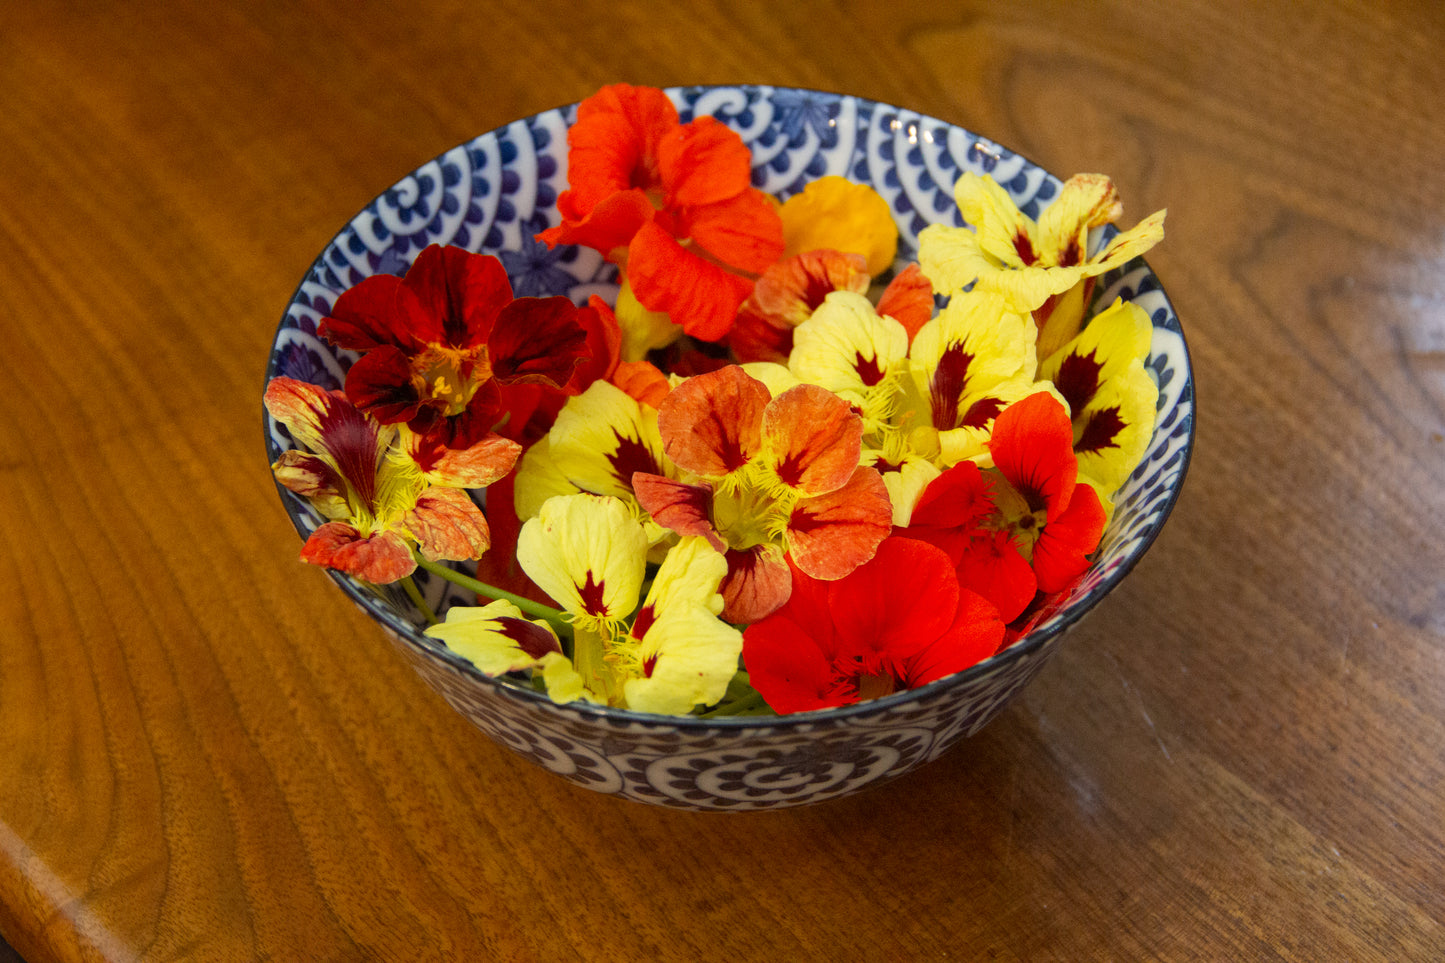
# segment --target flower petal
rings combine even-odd
[[[483,606],[455,606],[449,609],[444,622],[426,629],[425,634],[441,641],[450,649],[473,664],[481,672],[493,676],[536,667],[548,653],[562,654],[561,645],[555,633],[545,621],[526,620],[521,611],[510,601],[498,600]]]
[[[1075,490],[1077,474],[1077,460],[1072,447],[1072,426],[1062,404],[1047,392],[1030,395],[1006,408],[996,419],[988,447],[995,465],[1009,482],[1025,498],[1031,511],[1046,510],[1050,524],[1066,509]]]
[[[853,476],[860,460],[863,420],[846,401],[824,388],[813,384],[800,384],[769,402],[762,414],[762,432],[767,466],[782,484],[806,496],[819,495],[839,489]]]
[[[633,491],[640,505],[656,523],[681,535],[702,537],[719,553],[727,551],[727,547],[718,534],[709,517],[712,500],[712,487],[706,484],[691,485],[653,474],[638,472],[632,476]]]
[[[646,561],[648,541],[642,525],[634,519],[626,504],[615,498],[580,494],[554,497],[544,504],[538,516],[525,522],[519,535],[517,553],[519,563],[536,584],[584,625],[621,622],[637,607]]]
[[[587,332],[578,317],[578,309],[569,299],[559,296],[544,298],[519,298],[506,305],[497,316],[488,344],[488,353],[494,377],[503,383],[538,383],[560,389],[569,384],[576,368],[591,359]]]
[[[783,257],[824,249],[856,254],[864,258],[865,269],[870,276],[877,276],[892,265],[896,254],[898,230],[887,201],[872,188],[837,176],[825,176],[810,182],[802,192],[787,199],[780,209],[786,245]]]
[[[998,616],[1005,623],[1011,622],[1022,613],[1037,593],[1037,578],[1029,563],[1018,551],[1008,531],[998,531],[979,535],[969,540],[956,567],[960,585],[988,599],[998,609]]]
[[[441,444],[433,436],[420,436],[407,431],[407,452],[426,478],[434,484],[458,488],[482,489],[489,486],[511,472],[522,452],[522,445],[496,434],[489,434],[469,447],[461,450],[449,448]]]
[[[723,619],[736,624],[747,624],[766,617],[776,611],[788,601],[792,589],[793,579],[781,549],[772,544],[759,544],[747,549],[737,550],[730,549],[726,554],[728,573],[720,587],[724,600]]]
[[[898,321],[906,330],[910,344],[922,326],[933,318],[934,306],[932,284],[924,274],[919,264],[915,262],[910,264],[891,281],[881,295],[877,305],[877,313]]]
[[[417,539],[419,549],[429,561],[478,559],[490,546],[490,533],[485,516],[462,489],[430,487],[418,497],[415,507],[405,514],[401,523],[404,529]]]
[[[786,609],[748,626],[743,637],[743,657],[749,673],[749,681],[771,708],[780,713],[801,712],[857,702],[856,685],[850,690],[843,685],[833,666],[833,658],[818,645],[813,633],[817,623],[796,620],[791,612]]]
[[[476,348],[486,342],[499,313],[512,300],[513,294],[506,271],[497,257],[472,253],[459,247],[433,244],[419,253],[403,281],[398,303],[404,304],[408,295],[415,299],[417,308],[407,312],[413,322],[413,330],[419,342],[441,344],[454,349]]]
[[[845,656],[879,656],[896,663],[911,656],[946,632],[954,621],[960,589],[952,563],[942,550],[923,542],[905,538],[887,538],[878,547],[872,559],[829,587],[829,604],[839,639],[839,654]]]
[[[760,448],[764,413],[771,400],[766,387],[737,366],[726,366],[715,371],[689,378],[671,392],[658,410],[657,425],[667,456],[682,469],[704,478],[719,479],[742,469]]]
[[[753,283],[685,249],[676,238],[653,221],[641,226],[632,239],[627,258],[628,280],[639,303],[649,311],[664,313],[687,334],[705,341],[718,341],[727,334],[741,304],[751,291]]]
[[[909,347],[907,332],[898,321],[880,315],[864,295],[844,291],[829,293],[821,306],[794,332],[794,348],[789,360],[789,369],[802,381],[820,386],[851,399],[862,400],[891,374],[902,369]]]
[[[904,675],[908,688],[915,688],[968,668],[993,655],[1004,639],[1005,625],[994,605],[976,593],[961,588],[955,620],[948,631],[905,662]]]
[[[561,475],[582,490],[631,499],[633,475],[638,472],[666,476],[673,473],[663,454],[663,441],[658,429],[658,412],[644,406],[610,383],[598,381],[581,394],[569,399],[560,412],[548,436],[550,458]]]
[[[1051,593],[1062,591],[1089,567],[1088,555],[1096,549],[1106,523],[1106,513],[1098,495],[1089,484],[1076,486],[1067,508],[1056,517],[1052,511],[1033,549],[1032,563],[1040,591]]]
[[[338,521],[325,523],[314,531],[303,546],[300,559],[309,563],[337,570],[373,584],[388,584],[411,574],[417,565],[404,540],[395,531],[385,531],[364,537],[353,525]]]
[[[790,516],[786,535],[789,553],[799,569],[812,577],[827,580],[841,578],[874,556],[877,547],[891,530],[892,512],[886,488],[877,470],[859,466],[845,486],[833,492],[800,500]]]

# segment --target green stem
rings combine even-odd
[[[400,580],[406,593],[411,600],[426,617],[429,625],[436,625],[439,620],[420,592],[411,576],[407,576]]]
[[[760,714],[771,711],[759,693],[754,690],[729,701],[722,703],[712,710],[700,714],[699,718],[710,718],[751,714]]]
[[[418,566],[457,585],[496,600],[505,600],[513,604],[527,616],[546,620],[558,630],[570,632],[572,627],[562,612],[460,573],[441,563],[428,560],[417,553],[416,558]]]

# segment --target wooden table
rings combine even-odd
[[[696,4],[507,1],[442,5],[10,3],[0,13],[0,406],[0,932],[25,959],[346,960],[1135,960],[1445,959],[1445,74],[1445,9],[1432,0],[1354,5],[1190,1],[1072,4],[700,1]],[[650,85],[750,81],[849,91],[966,125],[1061,173],[1104,170],[1122,185],[1128,222],[1167,205],[1169,238],[1151,257],[1183,319],[1196,368],[1200,418],[1193,469],[1173,519],[1141,565],[999,720],[935,764],[877,791],[804,810],[724,817],[662,811],[578,790],[488,742],[434,695],[321,571],[305,567],[265,466],[259,421],[263,362],[279,312],[314,255],[358,208],[420,162],[499,123],[576,99],[617,78]]]

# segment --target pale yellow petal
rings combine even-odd
[[[521,611],[511,602],[499,600],[482,607],[456,606],[449,610],[444,622],[427,628],[424,633],[441,641],[453,652],[472,663],[480,671],[491,676],[532,668],[540,664],[539,656],[527,653],[516,639],[522,631],[536,636],[533,648],[550,643],[557,657],[562,658],[561,647],[553,630],[544,620],[526,620]],[[508,621],[514,623],[509,632]]]
[[[631,479],[634,472],[639,471],[671,477],[674,471],[665,456],[657,425],[657,410],[640,403],[620,389],[604,381],[596,381],[582,394],[568,399],[549,433],[549,454],[557,472],[578,488],[591,493],[618,496],[633,502]]]
[[[683,327],[673,323],[666,313],[650,311],[637,300],[629,284],[624,281],[620,288],[614,313],[622,333],[620,360],[626,362],[642,361],[649,351],[672,344],[683,335]]]
[[[662,613],[641,642],[637,656],[648,671],[624,683],[627,707],[638,711],[665,714],[686,714],[698,706],[706,706],[720,701],[737,670],[742,647],[742,633],[701,606],[685,606]]]
[[[871,390],[900,368],[909,351],[907,331],[894,319],[880,316],[865,296],[851,292],[831,292],[813,314],[794,331],[794,347],[789,359],[789,369],[800,381],[817,385],[858,402],[867,398]]]
[[[554,497],[545,503],[536,517],[525,522],[518,537],[517,560],[529,577],[565,610],[584,623],[603,625],[625,619],[638,605],[649,540],[627,504],[616,498],[582,494]]]
[[[554,496],[579,493],[580,489],[569,481],[557,467],[550,453],[550,440],[544,437],[525,451],[519,462],[515,482],[514,506],[518,518],[523,521],[536,516],[545,502]]]

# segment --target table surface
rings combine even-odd
[[[0,15],[0,377],[0,627],[0,932],[27,960],[118,959],[912,959],[1445,959],[1445,204],[1445,8],[1434,2],[1285,4],[1188,0],[1075,4],[716,0],[677,4],[518,1],[387,6],[317,3],[7,3]],[[1057,172],[1106,171],[1122,186],[1127,222],[1167,205],[1169,238],[1150,257],[1184,321],[1200,399],[1196,455],[1181,502],[1147,558],[999,719],[932,765],[872,792],[798,811],[722,816],[663,811],[579,790],[497,747],[442,703],[321,571],[303,565],[265,464],[259,424],[262,368],[279,313],[317,252],[360,207],[426,158],[514,118],[573,101],[614,79],[653,85],[746,81],[847,91],[963,124]]]

